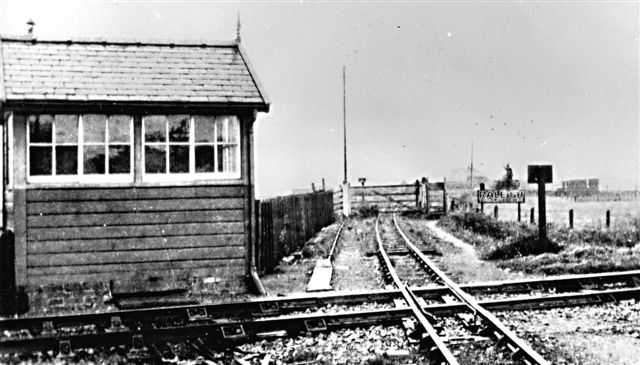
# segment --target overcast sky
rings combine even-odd
[[[439,180],[453,170],[469,166],[472,138],[475,146],[474,167],[492,178],[500,178],[503,164],[510,163],[517,179],[526,180],[526,164],[553,163],[555,181],[573,178],[600,177],[602,187],[632,189],[640,182],[638,2],[419,2],[322,2],[316,1],[253,3],[212,2],[134,2],[46,1],[38,2],[1,0],[0,29],[1,34],[25,34],[29,17],[36,21],[35,34],[41,38],[65,36],[231,40],[236,36],[236,11],[240,10],[242,42],[273,104],[270,113],[259,115],[256,127],[256,175],[258,195],[271,195],[309,186],[324,177],[330,187],[342,182],[342,65],[347,67],[347,111],[349,180],[356,183],[359,176],[373,183],[395,183],[424,176]]]

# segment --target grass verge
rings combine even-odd
[[[549,241],[541,242],[537,239],[538,232],[536,226],[523,223],[499,221],[480,213],[459,213],[449,215],[440,220],[439,225],[457,237],[475,246],[481,259],[494,261],[501,268],[532,274],[552,275],[631,270],[640,268],[640,218],[629,223],[608,228],[594,226],[578,229],[549,225],[548,230]]]

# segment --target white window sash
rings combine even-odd
[[[109,115],[107,115],[107,119],[104,126],[105,130],[105,174],[84,174],[84,146],[104,144],[99,142],[84,142],[84,124],[82,114],[78,114],[78,135],[77,143],[56,143],[55,138],[55,131],[56,127],[55,118],[52,127],[52,139],[51,143],[30,143],[30,127],[28,122],[26,123],[27,145],[27,182],[32,183],[128,183],[133,182],[134,176],[134,159],[133,116],[129,116],[129,143],[122,142],[110,144],[108,142],[108,125]],[[30,150],[32,146],[36,146],[51,147],[52,151],[52,175],[36,175],[32,176],[30,172]],[[78,150],[77,154],[78,166],[77,174],[69,175],[58,175],[56,169],[56,146],[65,146],[77,146]],[[129,173],[110,174],[108,169],[109,165],[109,145],[122,145],[130,147],[129,154]]]
[[[241,134],[239,126],[240,121],[236,119],[238,124],[238,128],[237,143],[227,143],[217,142],[217,124],[214,119],[214,141],[210,143],[195,143],[195,119],[193,115],[189,115],[189,142],[169,142],[169,127],[168,118],[165,122],[165,142],[146,142],[144,116],[142,119],[142,162],[142,177],[143,181],[154,182],[194,181],[203,180],[220,180],[241,179],[241,165],[240,140]],[[170,146],[176,145],[189,146],[189,173],[170,173]],[[165,173],[146,173],[146,146],[155,146],[165,146]],[[233,145],[237,146],[235,159],[237,171],[233,172],[218,172],[218,145]],[[195,146],[213,146],[214,150],[214,172],[196,172],[195,155]],[[229,119],[224,122],[229,124]],[[227,131],[230,131],[227,125]],[[228,116],[236,118],[236,116]]]

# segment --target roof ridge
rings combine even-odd
[[[0,39],[5,42],[40,43],[65,44],[87,44],[110,45],[126,45],[149,46],[177,46],[200,47],[230,47],[239,45],[236,40],[227,41],[219,40],[195,39],[148,39],[126,38],[119,38],[91,37],[54,37],[41,39],[28,35],[4,35],[0,34]]]

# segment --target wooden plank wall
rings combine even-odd
[[[256,235],[258,239],[257,252],[257,268],[261,274],[272,272],[282,258],[301,248],[307,240],[324,227],[332,223],[334,219],[333,202],[333,191],[323,191],[313,193],[280,197],[261,201],[255,206],[259,206],[259,231]]]
[[[144,281],[151,277],[164,277],[171,280],[181,280],[194,276],[213,276],[234,283],[244,283],[245,268],[244,205],[246,188],[241,185],[231,186],[143,187],[39,189],[26,190],[27,260],[27,278],[29,284],[94,281],[128,278]]]

